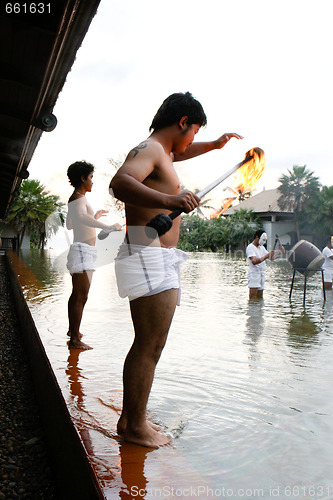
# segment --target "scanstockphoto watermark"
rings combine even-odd
[[[125,237],[125,231],[127,234],[127,238],[130,242],[149,247],[154,246],[161,246],[157,232],[154,229],[142,226],[123,226],[122,231],[107,231],[96,229],[96,241],[95,245],[97,252],[97,258],[96,267],[101,267],[109,264],[113,262],[117,256],[118,250]],[[45,234],[47,242],[46,248],[56,250],[59,258],[60,263],[66,257],[73,241],[73,231],[67,229],[59,212],[54,212],[45,220]],[[221,252],[226,260],[242,259],[246,261],[246,254],[245,249],[238,249],[229,253]],[[288,254],[278,254],[274,261],[285,260]]]
[[[164,486],[160,488],[151,488],[143,489],[136,486],[132,486],[130,492],[133,498],[182,498],[180,499],[189,498],[196,498],[200,499],[207,498],[264,498],[264,489],[249,488],[245,489],[240,488],[236,490],[232,488],[225,487],[217,488],[212,488],[206,485],[196,485],[194,486],[184,487]]]
[[[132,498],[182,498],[180,499],[189,498],[207,499],[210,498],[262,498],[266,499],[271,498],[296,499],[306,498],[323,499],[328,499],[333,490],[329,485],[297,485],[271,486],[267,488],[230,488],[226,487],[216,488],[211,488],[206,485],[197,485],[183,488],[179,487],[165,486],[158,488],[141,488],[137,486],[132,486],[130,490]]]
[[[181,271],[180,263],[186,261],[186,254],[178,251],[174,248],[167,249],[162,246],[156,230],[152,228],[143,226],[128,226],[120,231],[112,231],[100,238],[100,232],[96,231],[95,244],[91,245],[80,242],[72,243],[73,236],[63,226],[59,214],[54,213],[46,221],[46,234],[49,239],[60,232],[61,248],[52,245],[56,252],[52,262],[53,267],[59,272],[71,274],[81,272],[85,269],[96,270],[101,267],[115,263],[114,271],[118,288],[119,295],[123,298],[128,297],[132,300],[136,298],[150,294],[154,290],[158,290],[165,281],[170,272],[170,265],[178,272],[178,284]],[[246,260],[245,252],[239,250],[235,255],[224,254],[224,260],[239,259]],[[219,272],[222,277],[224,272],[229,278],[229,271],[226,265]],[[247,274],[244,268],[244,281]]]

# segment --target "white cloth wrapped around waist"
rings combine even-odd
[[[92,246],[85,243],[78,242],[74,242],[70,247],[67,259],[67,267],[70,273],[70,274],[81,273],[84,271],[91,270],[96,271],[95,263],[97,256],[97,252],[96,248]]]
[[[128,297],[130,301],[143,296],[151,296],[170,289],[179,289],[178,298],[178,306],[180,302],[180,263],[184,261],[188,258],[186,253],[176,248],[165,248],[157,246],[146,246],[123,243],[120,247],[118,254],[115,260],[115,270],[117,281],[119,295],[123,298]]]

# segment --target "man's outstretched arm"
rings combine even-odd
[[[69,217],[71,226],[67,225],[67,229],[72,229],[79,224],[101,229],[109,229],[113,226],[100,222],[93,216],[87,213],[86,202],[83,197],[72,201],[68,205],[69,210],[70,214]]]
[[[235,138],[240,139],[244,139],[241,135],[234,133],[226,133],[217,139],[217,140],[205,142],[200,142],[194,143],[187,147],[185,152],[182,154],[174,154],[174,161],[181,161],[185,160],[190,159],[216,149],[220,149],[224,147],[230,139]]]

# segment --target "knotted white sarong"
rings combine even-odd
[[[115,262],[115,270],[117,281],[119,295],[123,298],[128,297],[130,301],[134,300],[140,297],[154,295],[170,289],[179,289],[177,305],[180,305],[180,263],[186,261],[188,257],[186,253],[176,248],[165,248],[157,246],[146,246],[123,243],[120,247]]]
[[[70,273],[70,274],[81,273],[84,271],[91,270],[96,271],[95,263],[97,256],[97,252],[96,248],[90,245],[84,243],[78,242],[74,242],[70,247],[67,259],[67,267]]]

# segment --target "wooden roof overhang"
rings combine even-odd
[[[29,12],[32,2],[13,2],[9,5],[20,5],[20,12],[9,12],[2,8],[0,14],[0,218],[4,218],[15,193],[23,179],[29,175],[27,169],[43,131],[51,131],[55,128],[57,120],[52,111],[75,59],[77,51],[80,47],[101,0],[50,0],[42,3],[36,2],[34,6],[43,6],[43,12]]]

